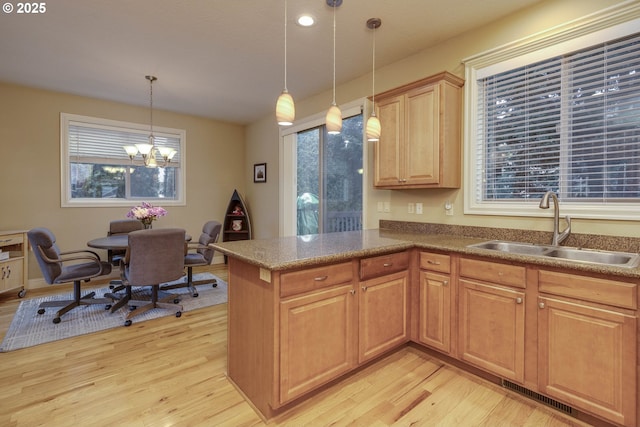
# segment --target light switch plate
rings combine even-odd
[[[417,214],[423,214],[423,204],[421,203],[416,203],[415,208],[416,215]]]

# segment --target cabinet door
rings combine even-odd
[[[401,184],[403,178],[401,168],[403,152],[403,147],[401,145],[404,140],[404,96],[398,96],[391,98],[378,101],[376,106],[377,114],[381,124],[381,133],[380,140],[375,144],[374,149],[375,153],[374,182],[374,186],[397,186]]]
[[[359,352],[358,361],[361,363],[403,343],[408,340],[407,317],[408,271],[401,272],[361,282],[359,302]]]
[[[419,319],[419,341],[424,344],[446,353],[450,353],[450,297],[451,293],[450,288],[450,280],[449,276],[425,271],[420,271],[419,300],[420,300]]]
[[[355,355],[357,334],[355,330],[356,312],[356,296],[352,284],[284,300],[280,304],[280,403],[285,403],[331,380],[352,369],[355,365]]]
[[[0,263],[1,269],[0,291],[10,289],[17,288],[23,285],[23,275],[22,266],[23,262],[22,258],[18,258],[20,259],[11,260]]]
[[[525,314],[524,293],[516,290],[460,279],[460,350],[462,359],[496,374],[502,377],[522,383],[524,379],[525,321]]]
[[[440,156],[439,105],[439,85],[433,84],[410,91],[406,96],[406,107],[405,111],[406,123],[404,167],[404,177],[407,185],[435,184],[439,182],[441,160]]]
[[[540,297],[538,301],[539,308],[538,319],[538,333],[539,387],[541,392],[571,405],[625,426],[634,426],[636,419],[636,321],[635,317],[612,311],[590,307],[584,305]]]

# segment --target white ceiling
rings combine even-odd
[[[138,105],[149,105],[149,88],[144,76],[151,73],[159,78],[154,85],[154,108],[202,116],[244,124],[260,119],[274,110],[276,99],[284,86],[284,0],[91,0],[54,0],[46,2],[46,12],[38,15],[24,15],[0,12],[0,81],[14,83]],[[367,18],[380,17],[383,25],[376,31],[376,67],[391,63],[456,35],[486,24],[498,18],[535,3],[540,0],[345,0],[336,10],[336,79],[338,85],[370,72],[372,65],[372,31],[366,27]],[[288,89],[295,99],[302,99],[332,88],[333,8],[327,5],[326,0],[288,0]],[[311,28],[302,28],[292,22],[303,11],[316,16],[317,24]]]

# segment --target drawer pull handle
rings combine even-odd
[[[545,307],[545,303],[543,302],[539,302],[539,304],[538,304],[540,309],[544,309]]]
[[[2,279],[0,279],[0,280],[4,280],[5,278],[5,276],[6,272],[4,267],[2,267]]]
[[[11,275],[11,269],[8,265],[6,268],[7,275],[3,278],[7,278],[8,279]]]
[[[392,267],[393,265],[393,263],[385,263],[384,262],[383,267]]]
[[[428,260],[427,263],[429,264],[436,265],[440,265],[442,264],[438,261]]]
[[[523,302],[523,298],[519,297],[517,297],[516,300],[516,304],[522,304]]]
[[[315,276],[314,281],[323,281],[327,279],[329,277],[325,275],[326,276],[322,276],[316,277]]]
[[[11,241],[11,239],[2,239],[1,241],[0,239],[0,243],[6,243]]]

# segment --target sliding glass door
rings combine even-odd
[[[362,114],[343,119],[342,133],[330,136],[323,125],[297,132],[295,138],[296,178],[296,234],[301,235],[358,230],[362,230],[363,184],[363,144]]]

